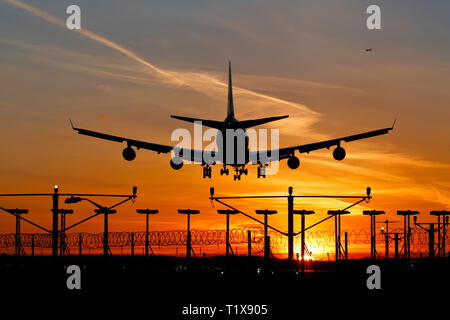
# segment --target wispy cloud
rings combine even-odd
[[[113,41],[85,28],[76,31],[83,36],[94,41],[119,52],[138,63],[144,66],[162,81],[179,86],[187,86],[195,90],[211,96],[212,95],[218,96],[219,91],[221,97],[226,88],[227,84],[217,77],[207,73],[201,72],[191,72],[167,70],[156,66],[152,63],[144,59],[134,52]],[[309,125],[317,121],[319,114],[304,105],[250,90],[242,88],[235,88],[236,95],[252,98],[252,103],[258,103],[255,99],[262,103],[275,103],[294,108],[302,113],[302,118],[305,124]],[[47,21],[60,27],[66,28],[65,21],[38,8],[17,0],[1,0],[6,3],[26,11]]]

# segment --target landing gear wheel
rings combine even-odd
[[[265,167],[261,167],[263,166],[259,167],[258,166],[257,177],[258,178],[262,177],[264,178],[266,177],[265,172]]]
[[[212,172],[212,168],[208,165],[203,167],[203,178],[207,178],[205,177],[211,178]]]
[[[241,178],[242,173],[242,169],[236,168],[235,169],[234,180],[240,180]]]

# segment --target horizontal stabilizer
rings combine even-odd
[[[208,120],[197,118],[182,117],[182,116],[171,115],[171,119],[172,118],[193,123],[196,121],[201,121],[203,126],[212,127],[210,128],[222,129],[224,126],[224,122],[220,121],[210,120]]]
[[[287,116],[289,115],[285,115],[283,116],[272,117],[257,119],[240,121],[235,124],[237,128],[248,128],[275,121],[289,117]]]

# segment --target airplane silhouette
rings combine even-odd
[[[295,156],[295,152],[302,153],[308,153],[315,150],[337,146],[333,151],[334,159],[340,161],[344,159],[346,155],[346,151],[341,145],[341,141],[348,142],[386,134],[394,128],[395,122],[391,127],[343,137],[314,143],[283,148],[276,150],[250,151],[248,137],[245,135],[245,157],[244,161],[239,161],[236,142],[234,145],[234,156],[230,159],[226,157],[226,145],[225,138],[227,129],[243,130],[245,134],[245,129],[266,123],[283,119],[289,117],[287,115],[239,121],[235,118],[232,88],[231,64],[229,61],[228,96],[227,115],[224,121],[220,121],[171,115],[172,118],[193,123],[200,121],[203,126],[215,128],[222,133],[223,143],[217,146],[223,154],[222,161],[223,168],[219,171],[221,175],[229,175],[228,165],[235,169],[234,180],[240,180],[242,174],[248,175],[248,171],[245,167],[246,164],[258,165],[257,178],[266,177],[265,167],[272,161],[277,161],[287,159],[288,166],[292,169],[297,169],[300,164],[299,158]],[[121,137],[75,127],[70,120],[72,128],[80,134],[121,143],[126,142],[127,146],[122,153],[124,159],[128,161],[134,160],[136,156],[136,151],[132,148],[152,150],[158,153],[167,153],[174,151],[178,156],[172,156],[170,164],[173,169],[178,170],[182,168],[183,164],[182,159],[189,160],[202,165],[203,169],[203,178],[207,177],[211,178],[211,165],[215,165],[217,162],[209,163],[205,162],[205,156],[214,157],[217,151],[195,150],[158,144]],[[267,154],[277,153],[279,157],[267,159]]]

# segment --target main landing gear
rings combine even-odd
[[[248,173],[248,169],[240,168],[235,168],[234,180],[240,180],[242,174],[247,175]]]
[[[257,178],[263,177],[261,178],[266,178],[266,168],[262,165],[261,164],[258,168],[257,173]]]
[[[207,165],[203,166],[203,178],[207,178],[205,177],[211,178],[212,171],[212,167],[211,169],[210,165]]]
[[[228,175],[229,175],[229,169],[226,169],[225,167],[221,169],[220,170],[220,175],[225,175],[223,174]]]

